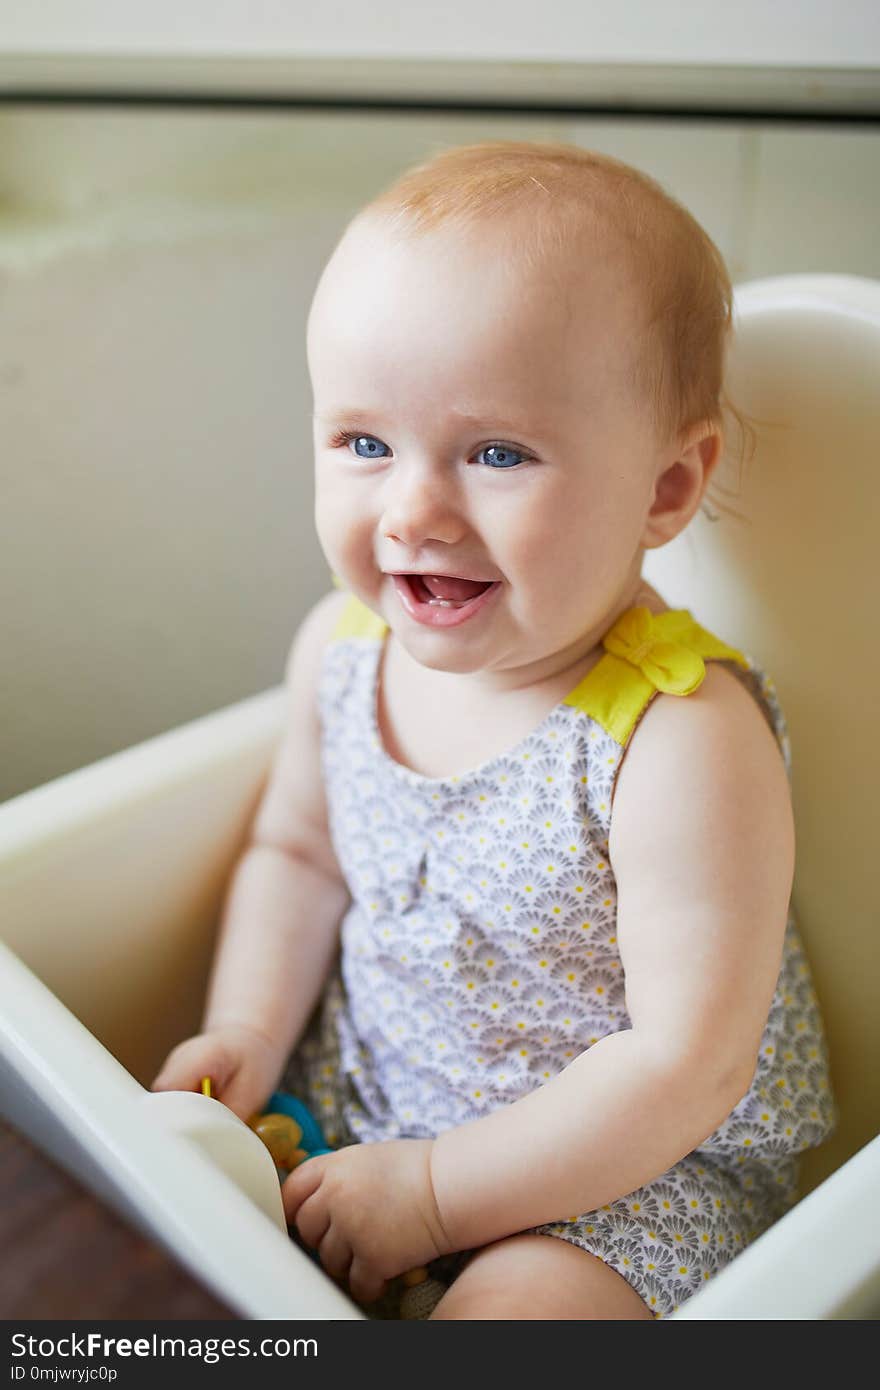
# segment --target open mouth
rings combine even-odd
[[[490,586],[490,581],[477,581],[448,576],[436,576],[411,574],[403,576],[408,582],[418,601],[442,607],[454,607],[472,601]]]
[[[470,617],[483,607],[490,595],[500,587],[498,581],[481,581],[452,576],[405,573],[391,576],[400,599],[408,614],[420,623],[436,627],[454,626]]]

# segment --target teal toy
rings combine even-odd
[[[266,1106],[266,1112],[283,1114],[289,1116],[299,1125],[302,1132],[301,1146],[305,1151],[308,1158],[331,1152],[319,1123],[304,1102],[286,1092],[277,1091],[272,1094]]]
[[[286,1092],[276,1091],[270,1097],[263,1111],[249,1120],[249,1125],[264,1142],[277,1166],[290,1171],[309,1158],[333,1152],[327,1144],[319,1123],[304,1102]]]

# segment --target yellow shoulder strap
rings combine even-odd
[[[351,637],[381,639],[387,628],[385,621],[354,596],[349,595],[332,633],[332,640],[339,640]]]
[[[623,613],[603,638],[604,655],[564,701],[593,718],[624,747],[646,706],[658,691],[685,696],[697,689],[705,678],[705,659],[732,660],[747,670],[749,662],[742,653],[726,644],[698,624],[687,609],[671,610],[654,616],[646,606],[636,606]]]

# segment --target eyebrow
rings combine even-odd
[[[312,411],[312,418],[332,419],[353,417],[359,414],[365,414],[370,413],[366,410],[362,411],[347,409],[332,409],[324,412]]]
[[[332,409],[325,412],[312,411],[312,419],[338,423],[355,423],[360,420],[371,416],[373,412],[367,409],[360,410],[347,408],[338,410]]]
[[[483,427],[487,421],[497,424],[501,430],[509,430],[514,433],[543,433],[542,422],[539,422],[538,429],[529,424],[525,431],[519,429],[519,424],[503,420],[503,412],[489,413],[483,416],[476,416],[468,413],[452,410],[448,412],[463,424],[478,427]]]
[[[478,416],[449,409],[449,414],[463,425],[487,429],[494,425],[494,432],[526,437],[546,437],[553,432],[544,426],[544,422],[540,422],[536,425],[524,422],[526,428],[521,428],[519,423],[504,421],[500,417],[489,414]],[[334,423],[344,426],[359,425],[372,418],[376,418],[372,409],[344,409],[321,412],[312,411],[312,418],[327,423]]]

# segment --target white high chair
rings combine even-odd
[[[880,953],[876,792],[880,769],[875,693],[880,677],[874,597],[874,531],[880,498],[880,283],[840,276],[801,276],[753,282],[737,291],[738,339],[731,378],[731,398],[759,422],[757,452],[736,505],[747,521],[697,519],[679,541],[649,556],[646,572],[670,604],[689,607],[703,624],[756,656],[775,678],[791,729],[798,845],[795,902],[827,1024],[840,1120],[835,1137],[804,1161],[804,1199],[674,1315],[680,1319],[869,1317],[880,1313],[880,1229],[873,1210],[880,1184],[880,1011],[875,1007]],[[143,1090],[170,1046],[196,1025],[222,889],[259,793],[280,729],[283,693],[276,689],[57,780],[0,806],[0,917],[6,948],[0,947],[0,1110],[64,1165],[159,1240],[218,1295],[246,1317],[357,1318],[360,1312],[283,1233],[258,1142],[214,1102],[194,1095],[175,1113]]]

